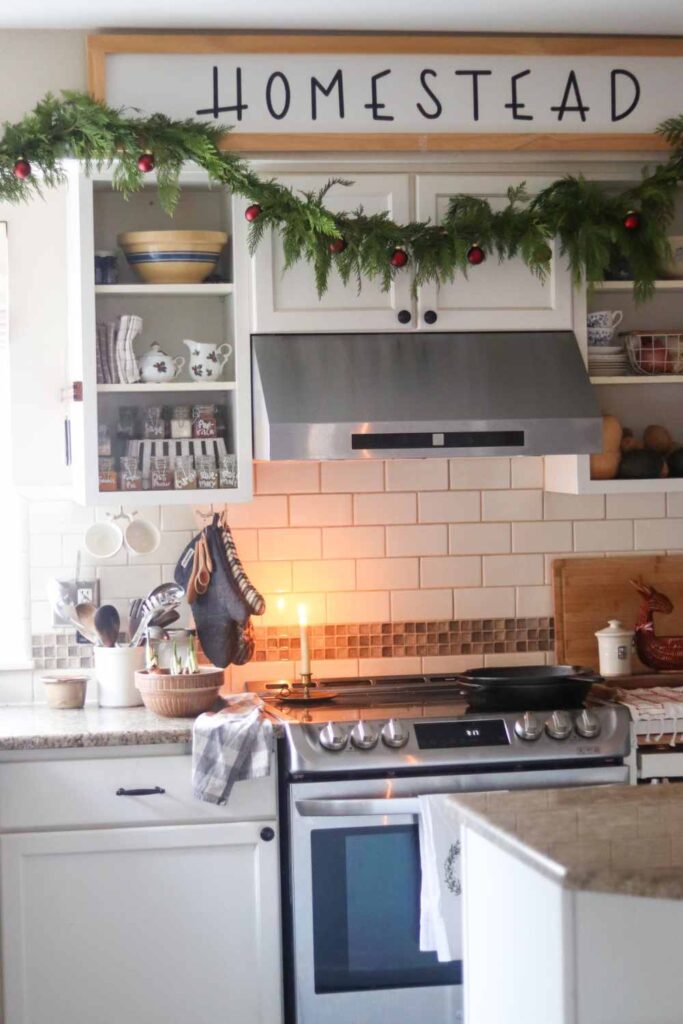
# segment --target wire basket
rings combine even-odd
[[[642,375],[663,375],[683,373],[683,332],[657,331],[632,331],[622,335],[630,364],[635,372]]]

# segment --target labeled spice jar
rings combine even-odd
[[[118,420],[116,432],[118,437],[130,440],[135,439],[137,432],[137,418],[135,407],[121,406],[118,413]]]
[[[217,435],[217,423],[215,405],[208,405],[206,406],[197,406],[193,407],[193,438],[215,438]]]
[[[108,425],[98,425],[98,456],[105,457],[109,457],[112,453],[111,434]]]
[[[168,456],[153,456],[150,460],[150,486],[151,490],[165,490],[173,488],[174,484],[171,460]]]
[[[191,410],[189,406],[177,406],[173,409],[170,426],[170,432],[171,438],[178,439],[192,438],[192,433],[193,427]]]
[[[150,406],[145,409],[143,428],[144,439],[164,439],[165,435],[165,421],[162,414],[162,407],[158,406]]]
[[[227,454],[220,457],[219,462],[219,486],[222,488],[233,488],[237,486],[237,458],[235,454]]]
[[[197,486],[201,489],[217,489],[219,477],[217,465],[214,456],[199,455],[195,457],[195,465],[197,473]]]
[[[118,477],[115,466],[115,460],[112,458],[98,458],[99,488],[100,491],[118,491]]]
[[[197,485],[197,472],[194,465],[194,461],[192,456],[181,456],[176,458],[174,470],[174,485],[176,490],[196,489]]]
[[[122,456],[120,459],[120,489],[123,491],[137,491],[142,490],[142,477],[137,457],[133,456]]]

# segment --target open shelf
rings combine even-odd
[[[593,291],[598,292],[632,292],[634,281],[627,280],[625,281],[604,281],[593,284]],[[655,290],[660,291],[683,291],[683,280],[659,280],[654,283]]]
[[[660,375],[643,375],[621,376],[604,376],[590,377],[591,384],[599,386],[606,385],[660,384],[676,384],[683,383],[683,375],[677,374],[662,374]]]
[[[97,393],[133,393],[154,392],[158,393],[177,392],[195,392],[200,393],[210,391],[235,391],[236,383],[232,381],[198,382],[173,382],[166,383],[103,384],[97,384]]]
[[[199,284],[150,284],[122,283],[124,284],[100,285],[95,286],[95,295],[124,295],[151,296],[155,295],[164,296],[198,296],[211,297],[228,295],[233,292],[235,286],[231,283]]]

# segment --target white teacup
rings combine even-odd
[[[623,321],[623,312],[619,310],[612,311],[610,310],[604,310],[588,313],[587,318],[587,324],[589,328],[598,328],[604,330],[610,329],[613,331]]]

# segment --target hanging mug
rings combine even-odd
[[[189,371],[191,379],[198,382],[211,381],[219,379],[223,370],[233,351],[232,346],[226,343],[219,346],[212,343],[202,343],[186,338],[182,343],[189,349]]]

